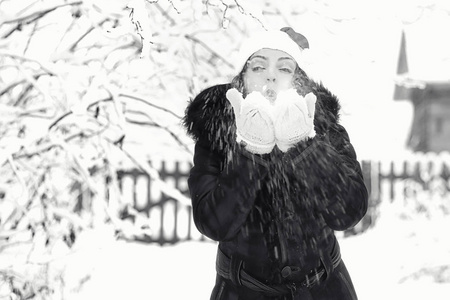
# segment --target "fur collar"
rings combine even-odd
[[[210,143],[213,149],[220,151],[234,146],[235,142],[235,134],[234,115],[233,110],[225,95],[227,90],[231,88],[231,84],[221,84],[205,89],[193,100],[188,103],[182,122],[188,134],[196,141],[204,141]],[[339,120],[340,105],[338,98],[329,91],[321,84],[316,83],[313,90],[317,97],[315,118],[314,122],[317,135],[325,135],[329,127],[337,124]]]

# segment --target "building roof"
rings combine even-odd
[[[404,26],[401,38],[397,69],[396,88],[394,100],[409,99],[408,90],[415,88],[423,89],[426,85],[433,84],[450,84],[450,38],[450,18],[448,15],[444,16],[437,15],[435,16],[429,16],[409,25]]]

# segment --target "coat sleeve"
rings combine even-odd
[[[245,222],[249,213],[251,210],[255,201],[257,192],[260,188],[260,180],[266,176],[267,172],[262,160],[258,162],[259,157],[254,156],[244,150],[239,151],[234,154],[233,162],[222,166],[222,157],[217,153],[211,150],[201,142],[197,142],[195,149],[194,160],[194,165],[190,173],[188,180],[188,184],[192,201],[194,222],[199,231],[210,238],[217,241],[224,241],[232,239],[240,230]]]
[[[368,193],[363,178],[361,168],[356,156],[355,150],[350,142],[348,134],[343,126],[339,125],[335,125],[328,138],[324,139],[316,137],[308,147],[296,147],[289,155],[287,159],[294,167],[294,171],[298,178],[304,178],[305,183],[310,200],[315,202],[319,212],[321,213],[327,224],[331,229],[340,231],[349,229],[358,223],[366,213],[368,204]]]
[[[335,180],[329,183],[333,185],[328,193],[320,193],[324,198],[325,206],[323,211],[323,215],[328,225],[335,230],[346,230],[357,224],[367,212],[368,202],[368,193],[364,181],[360,164],[357,159],[356,153],[350,141],[348,134],[343,126],[337,124],[335,133],[331,135],[330,139],[331,145],[327,144],[332,158],[330,162],[334,165],[331,169],[332,175],[329,177]]]

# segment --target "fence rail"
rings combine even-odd
[[[130,170],[120,170],[117,174],[120,187],[125,200],[135,208],[138,212],[146,214],[150,219],[152,232],[151,236],[136,237],[135,239],[141,241],[161,244],[174,244],[183,241],[194,240],[205,241],[209,239],[198,232],[194,224],[192,214],[192,207],[167,196],[162,192],[158,185],[152,183],[148,174],[136,169]],[[190,163],[177,161],[173,162],[159,161],[161,162],[152,162],[153,167],[159,171],[159,175],[162,180],[188,197],[189,195],[187,184],[187,179],[191,165]]]
[[[429,159],[382,162],[364,161],[361,164],[365,183],[369,193],[369,207],[366,215],[356,227],[344,233],[347,235],[351,235],[363,232],[375,224],[378,214],[377,208],[382,201],[413,201],[419,198],[431,199],[438,197],[448,202],[447,198],[450,192],[450,160],[431,158]],[[168,197],[161,192],[157,185],[153,185],[148,175],[140,170],[123,170],[118,172],[118,178],[123,195],[136,210],[147,215],[150,219],[153,232],[152,236],[138,237],[137,240],[162,244],[172,244],[182,241],[193,240],[208,241],[210,240],[198,232],[193,222],[191,206],[183,204],[174,199]],[[176,162],[170,163],[163,161],[158,166],[154,166],[159,172],[161,179],[188,196],[187,180],[191,164],[187,162]]]

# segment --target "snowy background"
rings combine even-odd
[[[155,234],[159,228],[157,213],[139,217],[137,223],[123,222],[113,217],[130,200],[111,185],[108,196],[119,201],[103,204],[104,177],[120,169],[139,166],[152,176],[153,187],[187,205],[190,201],[174,189],[172,183],[160,181],[156,172],[146,161],[175,160],[189,163],[193,144],[179,124],[188,100],[208,85],[228,81],[233,74],[232,61],[241,39],[263,23],[267,27],[278,28],[289,24],[308,38],[317,58],[313,74],[340,98],[343,110],[341,119],[348,131],[360,159],[387,162],[417,161],[450,162],[449,154],[412,154],[405,146],[413,116],[413,106],[407,101],[393,101],[395,74],[402,30],[408,35],[411,76],[434,81],[448,81],[450,43],[444,38],[450,27],[450,6],[447,0],[361,1],[278,1],[277,6],[265,1],[211,1],[208,12],[203,1],[88,0],[84,1],[22,1],[2,0],[0,4],[1,63],[0,80],[0,299],[19,299],[17,292],[35,299],[208,299],[214,283],[216,244],[210,241],[191,241],[162,246],[128,241],[117,236],[129,237],[147,225],[140,233]],[[392,202],[386,194],[382,195],[375,226],[358,236],[345,237],[338,232],[343,256],[352,277],[360,299],[450,299],[450,208],[448,193],[417,191],[410,197],[403,197],[400,192]],[[71,208],[80,195],[74,194],[74,181],[92,196],[92,211],[73,215]],[[98,108],[101,119],[91,117],[99,99],[106,99]],[[81,131],[81,138],[94,132],[101,132],[88,140],[72,140]],[[137,198],[145,202],[146,191],[139,190]],[[15,224],[17,212],[26,216]],[[401,181],[396,188],[401,191],[406,183]],[[53,74],[51,78],[40,76],[41,72]],[[47,198],[49,207],[40,208]]]
[[[444,230],[450,226],[449,218],[439,217],[432,221],[418,216],[413,216],[408,220],[403,220],[391,212],[396,209],[388,205],[377,227],[359,236],[345,238],[340,240],[342,255],[350,272],[360,299],[425,299],[429,297],[438,300],[448,299],[450,292],[450,268],[449,264],[450,244]],[[89,255],[80,255],[80,260],[92,270],[92,276],[80,294],[67,299],[95,299],[99,298],[120,299],[128,297],[135,299],[208,299],[215,279],[215,261],[216,247],[214,243],[187,242],[174,246],[163,247],[113,241],[95,247],[96,242],[91,240]],[[79,261],[75,260],[74,264],[79,265]]]
[[[181,299],[208,299],[215,279],[215,257],[217,244],[210,242],[185,242],[172,246],[161,246],[119,241],[111,238],[99,239],[99,236],[109,237],[111,228],[105,227],[97,229],[104,232],[86,232],[79,239],[73,253],[60,259],[61,265],[65,265],[66,294],[64,299]],[[449,215],[442,215],[437,208],[431,218],[419,213],[405,215],[402,205],[395,203],[383,205],[377,226],[358,236],[340,238],[342,254],[353,280],[360,299],[426,299],[447,300],[450,294],[450,243],[446,230],[450,225]],[[86,282],[80,287],[79,278],[84,278]]]

